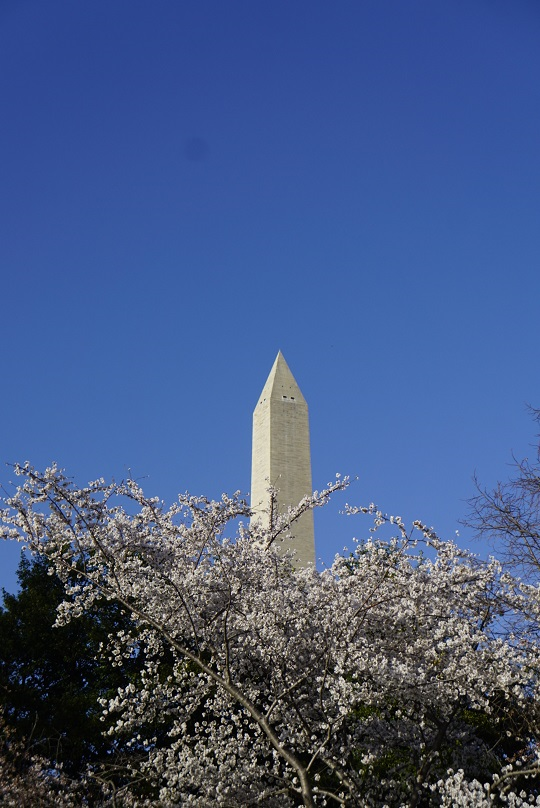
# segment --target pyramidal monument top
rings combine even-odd
[[[260,395],[258,405],[264,400],[272,398],[276,400],[282,400],[301,401],[307,408],[307,404],[293,375],[289,368],[281,351],[279,351],[266,382]]]
[[[295,506],[307,495],[311,495],[312,489],[308,405],[280,350],[279,351],[259,398],[253,414],[252,466],[251,493],[252,521],[258,521],[266,527],[270,527],[270,498],[268,490],[270,485],[277,489],[277,505],[279,513],[285,513],[290,506]],[[313,513],[310,509],[291,525],[291,537],[289,546],[296,550],[296,564],[301,567],[315,562]]]

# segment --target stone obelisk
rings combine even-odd
[[[268,491],[269,485],[278,489],[277,506],[279,513],[285,513],[289,506],[295,506],[307,495],[311,495],[312,487],[308,409],[307,404],[280,350],[274,363],[253,414],[251,505],[253,512],[252,521],[260,521],[265,527],[270,525],[270,499]],[[296,551],[295,564],[301,567],[315,562],[313,511],[309,510],[290,526],[291,540],[284,543]]]

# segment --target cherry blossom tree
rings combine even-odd
[[[141,676],[101,703],[104,716],[117,718],[109,732],[128,733],[137,756],[137,777],[146,779],[145,796],[132,804],[216,806],[327,806],[537,805],[538,672],[540,661],[535,634],[540,609],[538,591],[506,574],[495,559],[483,564],[417,521],[408,530],[400,518],[386,516],[374,506],[347,509],[351,516],[362,512],[373,518],[372,529],[349,557],[336,557],[331,569],[297,568],[286,544],[291,525],[307,509],[325,504],[332,493],[348,486],[341,478],[276,519],[269,529],[239,523],[251,513],[239,494],[216,501],[184,495],[168,509],[157,498],[148,498],[134,481],[107,484],[101,479],[79,489],[54,466],[41,473],[26,464],[15,468],[24,481],[3,509],[3,537],[24,542],[34,551],[46,555],[53,570],[66,581],[66,599],[57,612],[59,625],[77,618],[102,597],[116,601],[133,617],[133,628],[110,637],[104,650],[115,667],[138,655],[143,662]],[[144,731],[162,721],[167,725],[167,742]]]

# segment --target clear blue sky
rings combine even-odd
[[[451,538],[464,512],[475,469],[487,485],[508,474],[511,452],[526,454],[536,432],[524,405],[540,405],[540,7],[537,0],[355,0],[351,2],[120,0],[3,0],[0,5],[2,369],[0,475],[5,485],[13,476],[2,463],[29,460],[40,468],[55,459],[82,483],[101,475],[146,477],[147,491],[171,501],[179,490],[212,495],[250,487],[251,413],[278,349],[282,350],[310,406],[314,486],[320,488],[339,471],[360,477],[345,499],[358,504],[374,500],[386,510],[426,521]],[[326,562],[368,524],[335,515],[344,498],[316,522],[318,553]],[[14,589],[18,550],[1,545],[0,585]]]

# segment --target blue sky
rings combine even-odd
[[[318,555],[326,562],[369,526],[337,515],[346,500],[359,505],[374,500],[385,510],[432,524],[444,536],[453,538],[476,472],[487,485],[507,476],[511,453],[532,455],[535,430],[525,404],[540,406],[539,352],[540,236],[540,9],[536,0],[466,0],[451,2],[416,0],[294,1],[178,0],[4,0],[0,6],[1,160],[2,395],[0,401],[0,479],[7,486],[13,475],[3,463],[28,460],[40,468],[55,459],[81,483],[98,476],[143,478],[147,492],[171,501],[178,491],[209,494],[250,489],[251,413],[278,350],[282,350],[310,406],[314,486],[320,488],[338,472],[360,477],[351,490],[316,520]],[[1,545],[0,584],[13,590],[19,549]],[[482,552],[462,530],[461,541]]]

